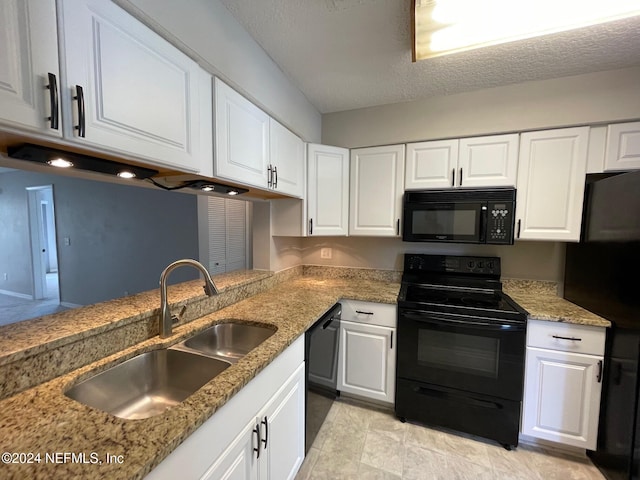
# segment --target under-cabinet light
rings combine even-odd
[[[233,195],[239,195],[247,192],[250,190],[243,188],[221,184],[221,183],[204,180],[197,180],[193,181],[190,181],[186,186],[206,192],[214,192],[222,194]]]
[[[117,173],[117,175],[118,177],[128,179],[135,178],[136,176],[136,174],[128,170],[124,170]]]
[[[31,144],[24,144],[18,147],[8,147],[7,150],[9,157],[37,163],[67,168],[72,167],[76,169],[108,174],[125,178],[146,179],[158,174],[157,170],[122,163],[81,154],[68,152],[48,147]]]
[[[48,159],[47,163],[52,166],[60,168],[66,168],[73,167],[73,163],[65,159],[61,158],[57,158],[49,160]]]

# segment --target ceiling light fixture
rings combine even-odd
[[[25,144],[18,147],[8,147],[7,150],[9,157],[37,163],[67,168],[72,167],[76,169],[108,174],[124,178],[146,179],[158,174],[159,171],[143,167],[135,166],[81,154],[68,152],[52,148],[31,144]]]
[[[640,15],[640,3],[636,0],[533,0],[525,1],[503,0],[487,0],[480,2],[476,0],[413,0],[412,13],[414,41],[413,46],[413,61],[529,38],[588,26]]]

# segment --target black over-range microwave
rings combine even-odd
[[[496,187],[494,188],[467,188],[406,191],[404,195],[403,212],[403,241],[412,242],[437,242],[495,244],[514,244],[514,234],[516,189],[508,187]]]

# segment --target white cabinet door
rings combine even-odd
[[[241,479],[270,478],[260,475],[261,469],[267,469],[270,462],[281,463],[272,468],[276,475],[286,471],[288,476],[272,476],[272,480],[289,478],[291,469],[295,476],[304,456],[304,364],[304,335],[296,340],[269,365],[238,392],[209,419],[205,422],[187,438],[154,469],[145,477],[150,480],[197,479]],[[266,416],[269,423],[269,433],[261,421]],[[274,460],[267,461],[268,456]]]
[[[256,456],[256,451],[258,444],[258,431],[259,425],[256,421],[252,421],[246,426],[231,444],[201,478],[203,480],[258,480],[258,464],[259,460]]]
[[[349,178],[349,150],[344,148],[313,144],[308,144],[308,181],[307,198],[308,218],[308,234],[316,236],[346,236],[348,232]]]
[[[607,137],[607,143],[605,159],[605,171],[614,171],[636,169],[640,169],[640,122],[629,122],[631,123],[613,124],[608,126]]]
[[[269,142],[269,116],[249,101],[216,77],[214,84],[215,98],[215,151],[214,172],[215,176],[232,180],[245,184],[264,188],[268,188]]]
[[[482,137],[464,138],[460,140],[458,166],[457,186],[468,187],[503,186],[515,186],[517,177],[519,134],[508,134]]]
[[[411,143],[407,144],[405,178],[405,189],[449,188],[455,186],[455,177],[458,158],[459,140],[444,140],[427,142]]]
[[[296,135],[276,121],[270,118],[270,162],[272,170],[271,188],[279,192],[301,198],[304,194],[304,142]]]
[[[525,381],[524,406],[522,433],[534,437],[592,450],[596,448],[599,409],[601,392],[602,357],[527,347]]]
[[[522,133],[520,141],[520,151],[518,171],[516,217],[516,237],[520,239],[579,241],[586,170],[589,127],[572,128]]]
[[[381,326],[363,324],[342,320],[341,325],[338,384],[338,390],[387,403],[394,404],[395,388],[395,366],[396,362],[395,347],[395,329]]]
[[[202,122],[211,123],[211,78],[192,60],[113,3],[100,0],[60,0],[59,7],[62,32],[61,39],[65,81],[62,90],[65,136],[76,141],[104,148],[112,152],[120,152],[146,158],[152,163],[174,167],[187,171],[211,174],[210,146],[211,142],[210,129],[203,127]],[[210,136],[202,140],[202,134]]]
[[[400,229],[404,176],[404,157],[405,149],[404,145],[365,148],[351,150],[350,171],[350,202],[349,235],[372,236],[400,236]]]
[[[293,480],[304,459],[305,437],[305,365],[302,364],[262,411],[258,417],[261,430],[261,452],[259,462],[259,479],[264,480]]]
[[[58,129],[51,127],[52,105],[59,93],[59,86],[53,89],[46,89],[50,82],[48,73],[54,75],[57,86],[60,81],[58,58],[55,0],[3,0],[0,4],[0,124],[39,132],[49,135],[62,136],[62,125],[58,108],[52,113],[58,120]]]

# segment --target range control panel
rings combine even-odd
[[[446,273],[459,273],[489,275],[500,275],[501,271],[500,257],[457,256],[447,255],[411,254],[406,253],[405,259],[404,272]]]
[[[487,243],[496,244],[513,244],[513,231],[515,219],[514,204],[510,202],[504,203],[488,203],[487,228]]]

